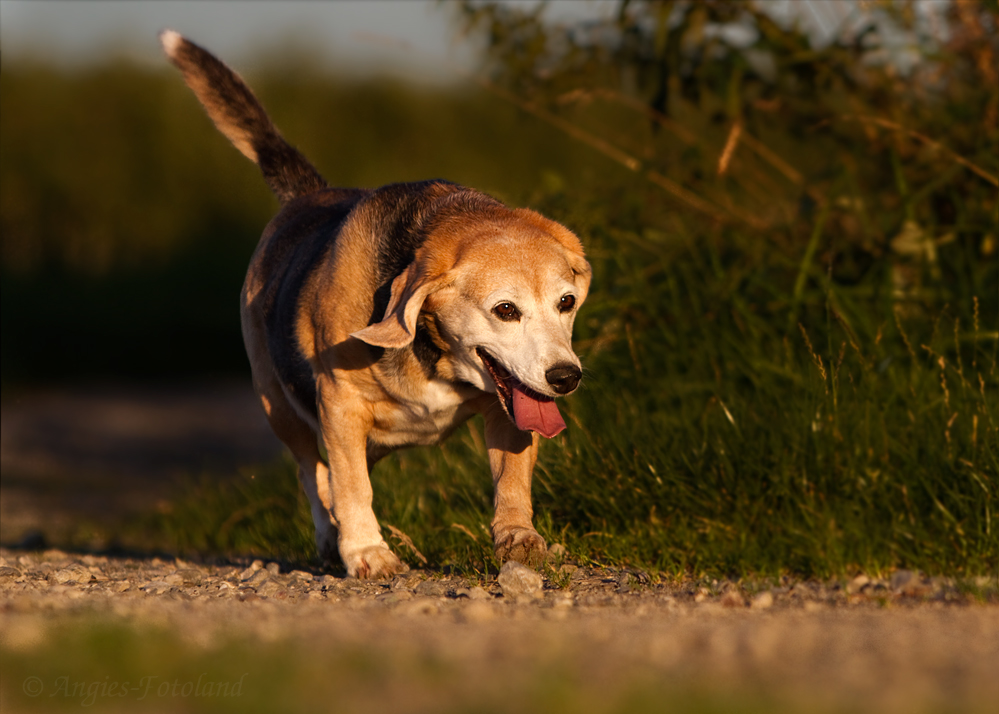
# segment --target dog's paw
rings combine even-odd
[[[342,558],[346,567],[349,576],[361,579],[385,579],[408,571],[409,567],[384,545],[368,546],[350,554],[342,554]]]
[[[511,527],[498,532],[494,540],[494,551],[501,563],[513,560],[534,568],[538,567],[544,563],[547,552],[547,546],[545,541],[533,528],[517,527]]]

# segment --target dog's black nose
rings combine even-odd
[[[573,365],[559,365],[546,371],[546,380],[558,394],[567,394],[573,391],[577,386],[581,379],[582,374],[579,368]]]

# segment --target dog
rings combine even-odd
[[[310,504],[319,556],[329,563],[339,558],[352,578],[387,578],[408,569],[384,541],[373,508],[369,471],[380,458],[404,446],[437,444],[473,415],[482,413],[495,497],[491,530],[496,558],[539,566],[548,546],[532,525],[531,483],[540,437],[551,438],[566,427],[554,400],[575,391],[582,379],[581,364],[571,345],[574,319],[588,292],[592,274],[579,239],[567,228],[528,209],[512,209],[484,193],[443,180],[396,184],[374,189],[330,187],[306,158],[282,137],[244,81],[216,57],[170,29],[159,34],[162,47],[219,130],[258,167],[282,206],[264,231],[250,263],[241,295],[241,325],[255,389],[272,428],[297,461],[299,478]]]

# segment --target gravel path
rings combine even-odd
[[[453,685],[436,689],[436,697],[501,680],[507,692],[531,687],[537,672],[567,671],[600,696],[637,684],[751,693],[796,709],[882,711],[990,711],[999,697],[999,599],[994,582],[980,580],[975,587],[900,571],[887,581],[859,577],[848,583],[791,582],[755,592],[736,583],[651,583],[643,572],[562,566],[545,581],[527,569],[505,568],[497,578],[477,582],[414,570],[387,582],[369,582],[298,570],[260,561],[201,564],[178,561],[0,549],[0,649],[16,655],[46,647],[64,623],[92,619],[166,628],[199,652],[236,636],[267,645],[290,643],[304,651],[363,650],[376,662],[431,659],[453,675]],[[399,694],[396,686],[374,697],[381,711],[438,711],[423,698]],[[0,692],[0,704],[20,701],[7,676]]]

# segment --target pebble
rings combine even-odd
[[[257,594],[263,597],[279,597],[283,591],[286,597],[287,595],[286,588],[280,583],[274,580],[266,579],[256,587]]]
[[[64,584],[69,582],[88,583],[93,579],[93,574],[83,566],[78,564],[74,564],[66,568],[59,570],[52,574],[51,578],[55,583]]]
[[[247,581],[258,571],[263,567],[263,561],[258,559],[253,561],[253,563],[240,574],[240,580]]]
[[[243,582],[251,586],[257,586],[268,580],[271,574],[267,569],[260,569],[252,573],[249,578],[243,578]]]
[[[475,586],[468,590],[468,597],[472,600],[492,600],[492,596],[483,588],[480,586]]]
[[[847,585],[847,592],[851,594],[857,594],[861,592],[864,587],[870,583],[870,579],[865,575],[861,574],[853,578]]]
[[[531,597],[540,597],[543,584],[543,579],[537,572],[519,562],[513,561],[508,561],[502,567],[498,578],[504,597],[510,598]]]
[[[747,606],[744,597],[736,590],[731,590],[722,595],[721,602],[722,606],[729,608],[741,608]]]
[[[171,584],[163,580],[151,581],[146,583],[139,588],[148,595],[159,595],[169,591],[174,588]]]
[[[770,591],[763,591],[754,597],[751,602],[751,607],[754,609],[767,609],[773,606],[774,602],[774,598]]]
[[[892,590],[898,593],[909,593],[919,589],[921,584],[918,573],[910,570],[897,570],[892,575],[889,581],[889,585]]]
[[[441,597],[447,594],[447,585],[442,581],[435,579],[422,580],[415,588],[414,592],[419,595],[434,597]]]
[[[565,558],[567,554],[567,551],[564,545],[560,544],[553,544],[548,548],[546,556],[546,562],[549,564],[560,564]]]
[[[197,586],[202,584],[203,578],[201,571],[191,568],[186,568],[175,571],[164,578],[164,581],[174,586]]]

